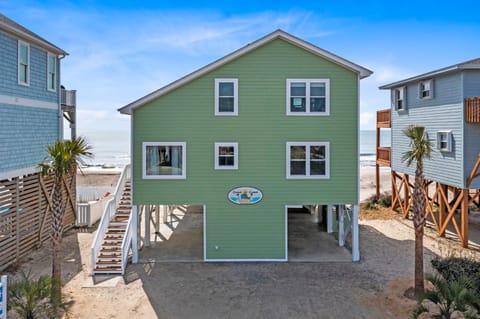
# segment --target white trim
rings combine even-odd
[[[373,72],[356,64],[298,38],[291,35],[282,30],[277,30],[253,42],[201,68],[135,101],[119,109],[119,112],[125,114],[132,114],[132,110],[137,108],[175,89],[216,69],[221,66],[226,64],[262,46],[267,43],[279,38],[301,48],[341,66],[351,71],[359,74],[361,78],[369,77]]]
[[[286,179],[330,179],[330,143],[325,141],[317,141],[315,142],[286,142]],[[305,160],[306,164],[306,175],[291,175],[290,171],[291,167],[290,163],[291,157],[290,151],[292,146],[305,146],[306,148]],[[311,162],[310,155],[310,146],[325,146],[325,175],[310,175],[309,170]]]
[[[206,229],[206,221],[207,223],[206,217],[206,213],[207,211],[205,203],[203,206],[203,260],[204,262],[207,261],[206,254],[207,254],[206,249],[206,244],[207,240],[206,235],[207,234]]]
[[[0,180],[7,179],[20,176],[36,173],[40,171],[40,169],[35,166],[32,167],[24,168],[10,171],[6,172],[0,172]]]
[[[57,90],[57,56],[49,52],[48,51],[47,58],[47,66],[46,75],[47,77],[46,82],[47,86],[47,90],[51,92],[56,92]],[[49,69],[50,58],[54,57],[54,66],[53,64],[54,69],[53,76],[54,74],[53,85],[53,89],[49,87],[49,76],[50,78]]]
[[[300,206],[298,205],[285,205],[285,260],[288,261],[288,208],[290,207],[295,208],[295,206]]]
[[[451,152],[453,151],[452,138],[452,131],[450,130],[442,130],[437,132],[436,140],[437,148],[440,152]],[[441,136],[445,134],[446,135],[447,141],[447,147],[445,148],[441,148]]]
[[[30,44],[21,40],[18,40],[17,55],[17,82],[19,85],[26,86],[30,86],[30,60],[31,62],[30,53]],[[21,47],[26,45],[27,49],[27,65],[26,80],[27,81],[23,82],[20,80],[20,76],[21,72],[20,67]]]
[[[418,86],[418,98],[421,100],[428,100],[433,98],[433,86],[434,84],[433,79],[429,79],[425,80],[419,81]],[[423,92],[427,90],[423,90],[422,91],[422,86],[423,86],[428,83],[429,87],[428,93],[429,91],[429,95],[424,97],[423,94]]]
[[[18,106],[32,107],[50,109],[58,110],[59,108],[59,104],[52,102],[42,101],[19,97],[4,95],[0,95],[0,104],[6,104]]]
[[[214,166],[215,170],[238,170],[238,143],[236,142],[217,142],[215,143],[214,144]],[[233,157],[234,161],[234,165],[232,166],[220,166],[218,161],[219,157],[219,148],[221,147],[233,147],[234,149],[234,153]]]
[[[142,179],[162,179],[171,180],[186,179],[186,171],[187,167],[186,158],[186,142],[142,142]],[[182,146],[182,175],[146,175],[146,150],[147,146]]]
[[[138,235],[138,219],[139,221],[138,214],[138,206],[134,205],[132,205],[131,212],[132,215],[133,213],[132,219],[132,223],[129,227],[134,227],[131,246],[132,244],[132,263],[134,264],[138,263]]]
[[[238,92],[238,79],[234,78],[216,78],[214,81],[215,85],[214,92],[214,96],[215,100],[214,103],[215,107],[214,112],[215,116],[238,116],[238,99],[239,101]],[[233,112],[221,112],[219,109],[219,87],[220,83],[233,83],[234,93],[234,107]]]
[[[314,79],[298,79],[290,78],[286,80],[286,114],[289,116],[330,116],[330,80],[322,78]],[[291,111],[290,101],[291,95],[291,83],[305,83],[306,87],[306,91],[305,100],[306,98],[305,107],[306,111],[299,112],[295,112]],[[310,109],[311,104],[310,103],[311,96],[310,91],[310,83],[325,83],[325,112],[312,112]]]

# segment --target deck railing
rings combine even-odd
[[[101,218],[107,204],[111,197],[107,195],[107,197],[102,198],[97,201],[90,201],[86,203],[77,203],[77,215],[76,226],[86,226],[91,227],[95,223]]]
[[[390,166],[391,164],[391,148],[389,147],[379,147],[377,148],[376,159],[376,163],[383,166]]]
[[[465,98],[464,104],[465,106],[465,121],[468,123],[480,123],[480,97],[472,97],[468,98]]]
[[[132,225],[135,212],[132,207],[130,214],[127,225],[125,235],[122,242],[122,275],[126,274],[125,273],[127,263],[128,259],[128,255],[130,248],[132,244],[133,232],[133,226]]]
[[[128,179],[130,179],[130,163],[124,167],[124,168],[121,174],[114,193],[113,195],[107,202],[104,210],[96,233],[91,247],[91,262],[92,260],[91,268],[92,274],[95,267],[96,259],[101,248],[102,243],[106,233],[110,221],[114,216],[119,205],[125,185]]]
[[[389,109],[384,109],[386,110],[381,110],[377,111],[377,127],[390,128],[391,124],[391,110]]]
[[[61,104],[65,106],[75,107],[76,105],[76,90],[71,90],[61,89]]]

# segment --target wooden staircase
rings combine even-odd
[[[131,211],[131,190],[130,181],[127,181],[118,207],[114,216],[110,221],[107,228],[99,253],[96,257],[95,268],[94,266],[93,274],[122,274],[122,245]]]

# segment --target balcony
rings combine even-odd
[[[62,109],[75,108],[76,104],[76,90],[67,90],[63,88],[61,90],[61,101]]]
[[[391,165],[391,148],[389,147],[379,147],[377,148],[376,157],[376,163],[377,165],[390,167]]]
[[[480,123],[480,97],[472,97],[468,98],[465,98],[464,102],[465,108],[465,121],[468,123]]]
[[[377,128],[390,128],[391,126],[391,111],[390,109],[387,109],[383,110],[377,111]]]

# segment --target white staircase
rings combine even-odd
[[[131,197],[130,182],[127,181],[118,207],[113,217],[108,224],[98,253],[95,259],[95,265],[93,269],[93,274],[122,274],[123,272],[122,262],[124,258],[123,254],[129,251],[122,252],[122,245],[126,235],[126,231],[130,215],[131,207]]]

